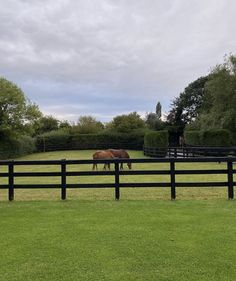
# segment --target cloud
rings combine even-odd
[[[20,85],[30,99],[38,104],[41,110],[58,116],[77,120],[78,115],[90,114],[100,117],[100,120],[107,120],[118,114],[131,111],[154,111],[157,101],[161,101],[164,110],[168,110],[168,106],[173,98],[179,94],[188,84],[199,77],[208,73],[211,67],[218,63],[222,62],[224,54],[235,52],[236,40],[234,36],[236,27],[233,23],[236,4],[233,0],[224,1],[220,0],[216,2],[212,0],[205,1],[169,0],[156,1],[152,0],[132,0],[128,1],[118,0],[69,1],[64,0],[54,1],[21,1],[13,0],[1,1],[0,19],[0,74]]]

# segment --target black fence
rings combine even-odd
[[[169,148],[164,147],[160,148],[151,147],[143,147],[144,155],[152,157],[176,157],[174,158],[183,157],[219,157],[232,156],[236,156],[236,147],[195,147],[191,146],[177,147],[167,147]]]
[[[5,167],[6,172],[0,172],[0,179],[7,178],[9,183],[5,184],[0,182],[0,189],[8,189],[8,198],[10,201],[14,200],[14,189],[52,188],[61,189],[61,199],[66,200],[66,192],[68,188],[114,188],[115,197],[116,201],[120,199],[120,188],[135,187],[133,188],[144,187],[163,187],[170,188],[170,199],[176,199],[176,187],[227,187],[228,199],[234,199],[234,175],[236,171],[233,167],[233,162],[236,162],[236,157],[214,157],[212,158],[159,158],[137,159],[124,159],[102,160],[73,160],[21,161],[0,161],[0,168]],[[217,174],[223,174],[227,175],[227,180],[222,182],[178,182],[176,179],[176,175],[207,175]],[[208,162],[206,163],[222,162],[226,163],[226,169],[200,170],[187,169],[181,170],[176,168],[176,163],[196,163],[199,162]],[[170,169],[162,170],[120,170],[120,163],[129,163],[167,163]],[[124,176],[126,175],[145,175],[150,177],[153,175],[168,175],[170,179],[166,182],[120,182],[120,176]],[[78,165],[95,164],[109,163],[114,165],[114,169],[107,171],[92,171],[89,165],[90,170],[82,171],[68,171],[67,169],[68,165]],[[60,184],[32,184],[28,183],[22,184],[15,184],[15,179],[20,177],[25,178],[34,177],[36,182],[39,177],[60,178]],[[39,166],[51,165],[59,167],[59,172],[16,172],[15,169],[18,166],[31,166]],[[114,176],[114,181],[110,183],[79,183],[79,178],[85,176],[103,176],[105,175]],[[72,183],[67,182],[68,177],[71,177],[78,176],[78,182]]]

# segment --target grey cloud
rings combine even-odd
[[[234,14],[236,3],[232,0],[204,1],[170,0],[166,1],[142,0],[118,0],[68,1],[64,0],[34,1],[0,0],[1,4],[0,17],[0,74],[12,80],[21,86],[29,98],[37,103],[44,112],[54,108],[58,116],[71,116],[74,103],[78,104],[78,109],[80,115],[90,111],[102,119],[106,119],[120,113],[137,110],[141,112],[154,110],[156,102],[160,100],[167,111],[172,98],[182,91],[186,85],[200,76],[208,73],[211,67],[223,60],[224,53],[235,52],[236,40],[234,36],[236,29]]]

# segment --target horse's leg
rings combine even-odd
[[[121,163],[120,166],[120,170],[123,170],[123,163]]]

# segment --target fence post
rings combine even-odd
[[[14,161],[11,161],[13,162],[9,163],[8,167],[9,179],[8,177],[9,184],[8,197],[9,201],[13,201],[14,199]]]
[[[170,172],[171,188],[171,200],[175,200],[176,199],[176,195],[175,180],[175,163],[171,158],[170,165]]]
[[[177,158],[177,147],[175,147],[174,150],[174,158]]]
[[[228,177],[228,198],[229,200],[234,198],[234,191],[233,176],[233,165],[232,161],[228,161],[227,163]]]
[[[61,165],[61,199],[64,200],[66,199],[66,159],[62,159],[61,162],[62,160]]]
[[[120,198],[120,194],[119,179],[119,163],[117,162],[115,162],[115,200],[119,200]]]

